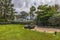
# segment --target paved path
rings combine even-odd
[[[39,27],[35,27],[35,28],[31,30],[36,31],[43,32],[50,33],[54,33],[56,30],[56,32],[60,32],[60,29],[52,28],[45,28]]]

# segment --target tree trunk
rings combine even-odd
[[[7,16],[6,18],[7,14],[6,16],[6,11],[4,9],[4,15],[5,23],[7,20]]]

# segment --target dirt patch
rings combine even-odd
[[[31,30],[35,31],[44,32],[49,33],[60,32],[60,29],[52,28],[47,28],[39,27],[35,27],[35,28]]]

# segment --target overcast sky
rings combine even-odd
[[[43,4],[41,5],[47,4],[52,5],[56,4],[60,5],[60,0],[12,0],[13,4],[14,2],[14,9],[15,7],[16,11],[18,11],[18,12],[23,10],[28,11],[29,11],[30,6],[34,5],[34,6],[38,7],[36,6]]]

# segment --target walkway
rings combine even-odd
[[[35,27],[35,28],[31,30],[36,31],[43,32],[50,33],[54,33],[56,30],[56,32],[60,32],[60,29],[52,28],[47,28],[39,27]]]

